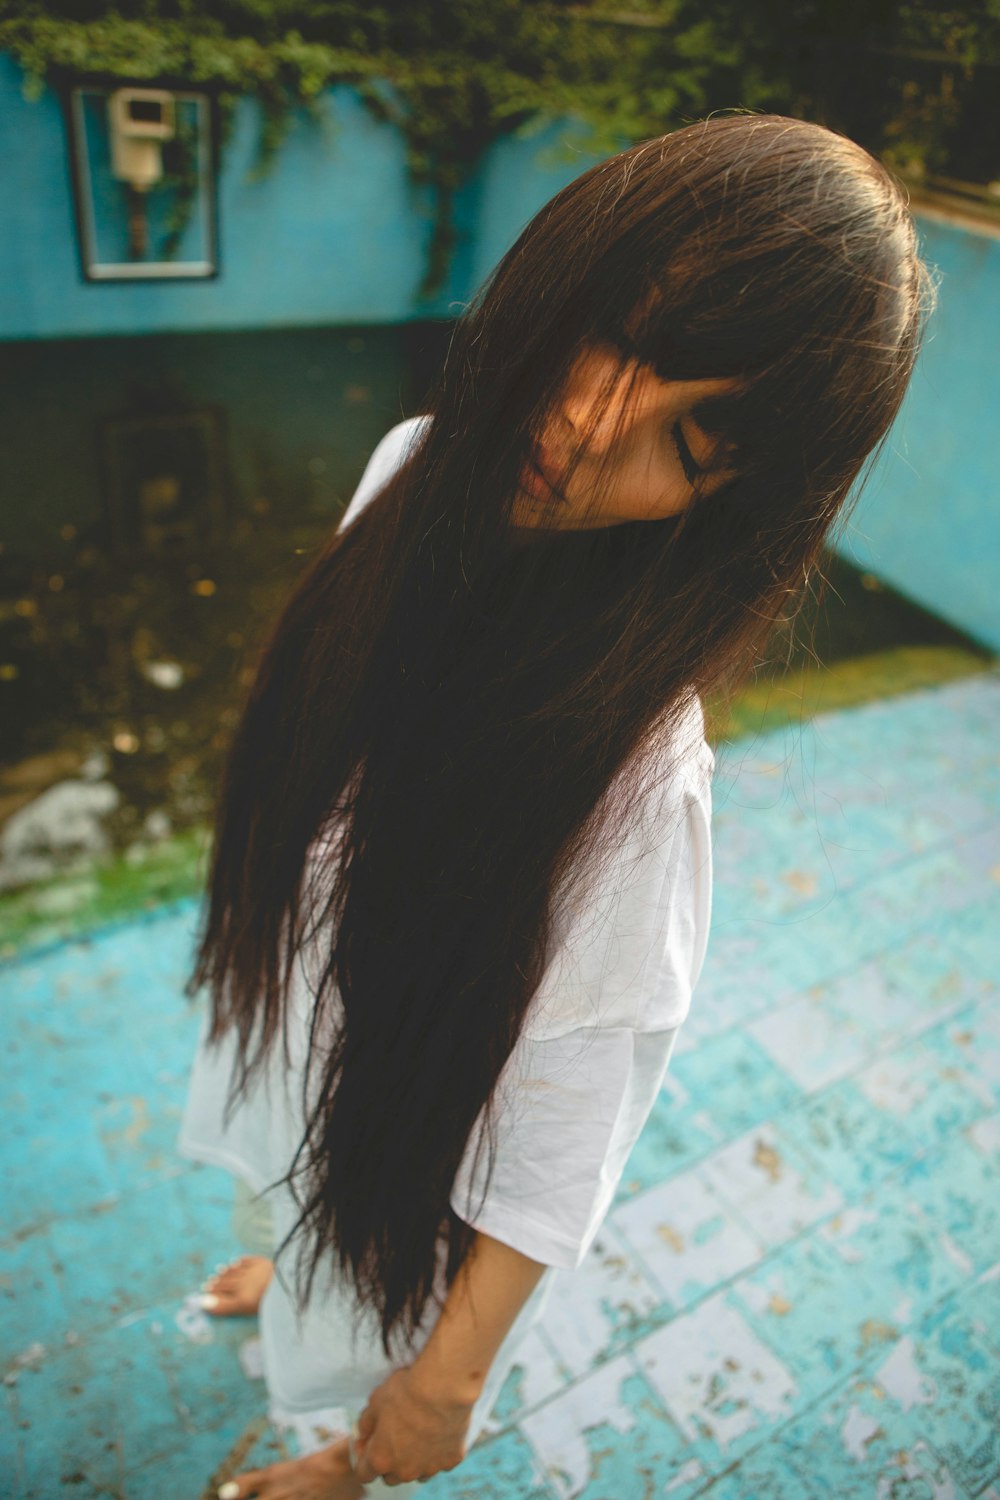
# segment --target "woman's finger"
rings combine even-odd
[[[367,1439],[360,1434],[360,1418],[355,1418],[351,1424],[349,1440],[349,1457],[351,1466],[357,1477],[363,1484],[381,1477],[375,1473],[366,1455]],[[370,1419],[370,1426],[374,1427],[374,1421]]]
[[[361,1458],[361,1448],[363,1444],[359,1431],[359,1421],[358,1417],[352,1417],[350,1424],[348,1438],[348,1458],[351,1469],[357,1474]]]
[[[358,1453],[355,1460],[354,1469],[357,1479],[362,1483],[368,1483],[384,1477],[375,1472],[366,1454]]]

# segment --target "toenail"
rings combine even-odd
[[[239,1494],[239,1486],[236,1481],[228,1481],[217,1490],[218,1500],[238,1500]]]
[[[200,1305],[203,1310],[212,1310],[218,1307],[220,1298],[210,1293],[201,1296],[200,1301]]]

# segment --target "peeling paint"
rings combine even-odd
[[[182,1306],[175,1315],[174,1324],[192,1343],[205,1344],[214,1342],[215,1332],[211,1321],[200,1305],[200,1293],[193,1293],[186,1296]]]
[[[945,1232],[941,1232],[938,1236],[938,1242],[947,1257],[964,1275],[971,1276],[975,1270],[974,1265],[969,1256],[959,1247],[951,1236]]]
[[[350,1432],[351,1416],[346,1407],[333,1406],[305,1414],[290,1412],[271,1402],[269,1407],[270,1420],[289,1444],[294,1454],[304,1456],[314,1452]]]
[[[626,1188],[580,1269],[557,1278],[548,1307],[453,1489],[521,1500],[712,1496],[712,1500],[803,1500],[816,1494],[900,1500],[1000,1500],[1000,1256],[1000,1040],[995,869],[1000,825],[1000,779],[982,751],[1000,737],[1000,673],[988,679],[823,720],[806,747],[817,800],[718,797],[719,912],[703,980],[652,1116],[622,1179]],[[177,1292],[230,1253],[230,1184],[224,1172],[174,1163],[177,1111],[197,1018],[178,999],[197,909],[147,919],[7,968],[4,1012],[17,1042],[18,1109],[6,1146],[8,1237],[0,1243],[0,1285],[10,1352],[4,1379],[19,1490],[59,1495],[61,1476],[83,1473],[111,1494],[214,1494],[208,1478],[272,1460],[248,1449],[267,1430],[268,1454],[285,1453],[281,1428],[261,1415],[259,1340]],[[327,1444],[337,1421],[313,1412],[286,1429],[291,1444]],[[817,911],[787,877],[815,870],[823,887]],[[835,868],[812,862],[811,811]],[[949,770],[940,769],[934,726],[946,721]],[[820,739],[837,748],[841,769],[812,759]],[[974,826],[946,822],[966,817],[978,796],[986,810]],[[923,779],[906,783],[911,745]],[[758,875],[764,894],[756,907],[749,882]],[[905,815],[924,807],[911,838]]]
[[[684,1238],[668,1224],[659,1224],[656,1229],[660,1238],[673,1250],[679,1252],[685,1248]]]
[[[868,1456],[868,1445],[877,1437],[881,1435],[881,1429],[877,1421],[857,1407],[851,1407],[841,1429],[841,1436],[845,1450],[851,1458],[860,1463],[865,1462]]]
[[[937,1393],[937,1385],[923,1373],[917,1363],[915,1345],[912,1336],[908,1334],[901,1338],[889,1355],[878,1367],[878,1381],[885,1395],[895,1402],[904,1413],[922,1405],[931,1405]]]
[[[782,1164],[780,1154],[763,1141],[758,1141],[755,1146],[753,1159],[754,1165],[762,1168],[772,1182],[780,1181]]]

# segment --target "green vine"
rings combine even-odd
[[[162,152],[163,172],[162,185],[171,195],[171,207],[166,225],[161,251],[164,259],[171,260],[178,252],[183,234],[190,220],[196,198],[198,185],[197,166],[198,137],[196,127],[179,115],[176,122],[176,134],[172,140],[164,142]]]
[[[405,137],[410,180],[430,190],[434,217],[420,298],[434,298],[443,287],[458,236],[454,213],[456,196],[488,143],[506,134],[533,135],[551,121],[572,119],[580,134],[557,149],[556,159],[577,160],[580,153],[604,154],[722,108],[769,109],[825,120],[882,153],[890,165],[916,179],[936,173],[988,183],[1000,173],[995,99],[1000,95],[1000,14],[995,0],[968,0],[943,8],[899,0],[616,0],[384,0],[206,0],[135,0],[113,7],[95,0],[0,0],[0,48],[21,64],[27,97],[38,98],[47,85],[98,78],[210,89],[217,97],[223,149],[230,137],[236,100],[250,96],[260,105],[260,127],[251,175],[258,179],[270,171],[299,108],[325,132],[333,127],[324,91],[336,83],[353,86],[374,118],[395,125]],[[169,240],[175,249],[191,202],[180,171]]]

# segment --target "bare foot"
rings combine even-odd
[[[245,1255],[226,1265],[203,1283],[201,1304],[204,1310],[215,1316],[252,1315],[256,1313],[265,1290],[273,1274],[273,1261],[263,1256]]]
[[[218,1488],[218,1494],[225,1500],[248,1500],[251,1496],[263,1500],[359,1500],[368,1492],[350,1468],[348,1441],[345,1437],[311,1455],[270,1465],[262,1469],[245,1471]]]

